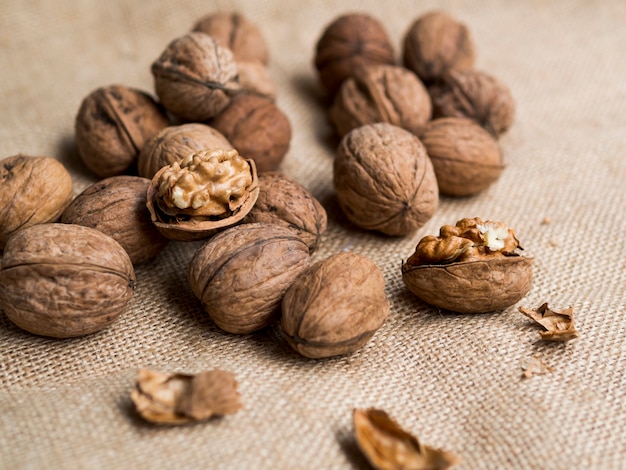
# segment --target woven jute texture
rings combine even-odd
[[[200,243],[172,243],[153,262],[137,267],[138,287],[127,311],[109,328],[92,336],[67,340],[44,339],[19,330],[0,312],[0,468],[112,468],[329,469],[368,468],[353,439],[351,413],[355,407],[380,407],[424,443],[450,451],[461,458],[460,469],[536,468],[553,469],[626,468],[626,179],[626,2],[570,0],[513,2],[489,1],[404,1],[157,0],[146,2],[79,0],[0,1],[0,159],[19,153],[57,157],[72,172],[75,195],[97,180],[78,158],[73,139],[74,118],[83,97],[99,86],[120,83],[154,93],[150,65],[170,40],[187,32],[199,16],[221,10],[239,10],[262,29],[271,53],[270,71],[278,89],[278,104],[290,118],[294,134],[281,170],[307,187],[327,209],[330,223],[314,260],[345,250],[369,256],[384,272],[391,316],[365,347],[350,356],[314,361],[299,356],[284,342],[276,325],[255,334],[240,336],[224,333],[207,316],[186,281],[187,264]],[[467,23],[478,47],[477,66],[508,84],[518,104],[515,124],[500,140],[506,167],[500,179],[484,193],[465,199],[442,198],[435,216],[414,235],[393,239],[358,229],[348,223],[338,207],[332,184],[333,139],[312,61],[315,43],[326,24],[342,12],[365,11],[380,19],[394,42],[399,60],[401,39],[413,18],[437,7]],[[456,316],[425,305],[406,290],[400,275],[401,261],[410,255],[419,239],[462,217],[502,220],[514,227],[528,255],[535,259],[533,289],[520,303],[499,313]],[[245,407],[235,415],[183,427],[154,427],[143,422],[133,411],[129,396],[138,368],[192,373],[219,367],[234,372]],[[556,309],[574,307],[580,337],[563,345],[540,342],[537,328],[518,312],[518,306],[537,307],[546,301]],[[544,375],[522,379],[523,367],[536,355],[554,370]]]

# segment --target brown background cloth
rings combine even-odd
[[[149,66],[170,40],[187,32],[199,16],[221,10],[239,10],[262,29],[271,51],[271,73],[278,89],[278,103],[292,122],[294,139],[280,169],[306,186],[326,206],[330,222],[315,261],[345,249],[371,257],[383,271],[392,308],[389,319],[365,347],[350,356],[311,361],[290,350],[274,326],[255,334],[238,336],[221,332],[207,316],[187,285],[186,266],[199,244],[172,243],[154,262],[137,268],[138,287],[128,309],[112,327],[91,336],[68,340],[46,339],[20,331],[0,312],[0,468],[240,468],[291,469],[367,468],[352,439],[351,411],[356,407],[381,407],[425,443],[458,454],[465,469],[540,468],[623,468],[626,463],[626,113],[626,3],[621,0],[497,1],[256,1],[157,0],[146,2],[79,0],[0,1],[0,159],[19,153],[56,156],[72,172],[76,195],[96,180],[79,161],[73,142],[73,120],[83,97],[99,86],[119,83],[154,92]],[[332,185],[333,143],[312,61],[315,43],[324,27],[340,13],[368,11],[385,25],[400,57],[400,40],[414,18],[437,7],[467,23],[478,47],[477,66],[508,84],[518,104],[514,126],[500,141],[507,167],[499,180],[483,194],[465,199],[442,198],[435,216],[413,236],[392,239],[350,227],[338,208]],[[522,302],[501,312],[478,315],[454,315],[426,306],[405,289],[400,273],[401,260],[410,256],[419,238],[461,218],[472,217],[505,221],[515,229],[528,255],[535,257],[533,288]],[[174,428],[149,426],[135,416],[128,397],[138,368],[190,372],[222,367],[236,374],[245,408],[237,414],[203,424]],[[565,344],[540,343],[537,329],[516,310],[518,306],[537,307],[544,302],[557,309],[575,307],[580,338]],[[536,354],[555,371],[523,380],[522,368]]]

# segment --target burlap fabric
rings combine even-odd
[[[118,83],[153,91],[149,66],[169,41],[187,31],[198,17],[214,10],[239,9],[262,28],[271,50],[271,72],[278,88],[278,104],[290,118],[295,133],[282,170],[308,187],[329,211],[329,226],[315,260],[346,249],[371,257],[383,271],[392,308],[388,321],[364,348],[351,356],[310,361],[291,351],[275,327],[247,336],[226,335],[209,320],[187,284],[186,267],[198,244],[172,243],[154,262],[137,268],[138,288],[127,312],[113,326],[98,334],[73,340],[45,339],[20,331],[0,312],[0,468],[243,468],[292,469],[367,468],[352,439],[351,411],[355,407],[381,407],[426,443],[458,454],[465,469],[539,468],[548,469],[626,467],[626,158],[626,60],[626,4],[622,0],[530,2],[338,1],[312,2],[267,0],[213,1],[190,0],[138,2],[81,0],[77,1],[0,1],[0,159],[18,153],[55,156],[72,171],[76,194],[96,180],[79,161],[73,142],[73,121],[82,97],[99,86]],[[312,63],[314,45],[324,26],[340,13],[359,10],[371,13],[383,22],[397,47],[411,19],[435,7],[444,8],[470,26],[478,47],[477,66],[509,84],[518,104],[515,126],[500,140],[507,167],[498,182],[480,196],[464,199],[443,198],[435,216],[413,236],[393,239],[351,228],[339,211],[331,184],[334,146]],[[472,216],[505,221],[515,228],[528,254],[535,258],[533,289],[523,301],[501,313],[454,316],[429,307],[406,292],[399,268],[421,237],[459,219]],[[235,372],[245,408],[235,415],[198,425],[170,428],[148,426],[134,415],[128,396],[138,368],[192,372],[219,367]],[[555,308],[575,307],[580,338],[565,344],[542,344],[535,328],[517,310],[518,305],[536,307],[545,301]],[[522,369],[535,354],[554,369],[550,374],[522,379]]]

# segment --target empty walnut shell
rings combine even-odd
[[[206,34],[198,32],[191,32],[172,41],[153,64],[151,68],[155,83],[156,92],[162,104],[172,113],[182,119],[190,121],[205,121],[216,115],[227,106],[233,94],[239,89],[237,65],[230,50],[220,46],[216,40]]]
[[[121,85],[113,85],[96,89],[83,100],[75,121],[75,137],[79,155],[86,166],[98,176],[102,178],[123,174],[136,164],[138,156],[146,141],[168,125],[168,120],[164,110],[147,93]]]
[[[241,154],[254,159],[258,172],[277,170],[289,148],[292,133],[289,119],[272,100],[258,96],[242,94],[234,98],[231,102],[211,123],[213,127],[224,135]]]
[[[354,72],[353,76],[346,79],[335,96],[333,104],[329,111],[329,116],[338,134],[342,136],[351,130],[362,125],[383,122],[391,123],[415,133],[431,118],[432,106],[428,92],[422,83],[413,73],[402,67],[377,64],[358,68]]]
[[[475,59],[475,49],[473,40],[467,27],[448,14],[440,11],[434,11],[417,18],[411,25],[405,35],[403,42],[403,60],[406,67],[416,73],[424,82],[429,84],[441,77],[450,70],[465,70],[473,67]]]
[[[383,26],[378,20],[367,14],[361,13],[350,13],[338,17],[326,27],[316,45],[314,61],[315,66],[318,71],[320,80],[324,87],[332,94],[339,90],[342,82],[351,75],[357,67],[372,64],[394,64],[395,60],[393,46]]]
[[[21,229],[38,224],[57,221],[73,197],[73,187],[71,175],[59,161],[51,157],[20,155],[6,158],[0,161],[0,230],[0,252],[4,247],[7,241],[12,234]]]
[[[419,228],[431,218],[438,205],[438,188],[434,170],[425,148],[417,137],[404,129],[388,123],[377,123],[356,128],[344,136],[338,147],[333,168],[333,182],[341,208],[351,222],[364,229],[378,231],[388,235],[399,236],[410,234]]]
[[[418,134],[425,147],[434,167],[439,188],[441,194],[452,196],[468,196],[473,195],[487,188],[500,177],[503,170],[502,155],[498,143],[492,135],[474,121],[464,118],[441,118],[430,121]]]
[[[280,225],[289,229],[304,241],[308,246],[311,253],[316,249],[327,226],[327,215],[325,210],[319,202],[306,188],[296,181],[279,172],[259,173],[259,196],[251,211],[244,219],[243,223],[267,223]]]
[[[453,70],[448,73],[437,83],[429,88],[433,104],[433,111],[434,117],[465,117],[476,121],[493,135],[497,137],[509,129],[514,120],[515,110],[515,103],[508,87],[494,77],[483,72],[474,70],[457,71]]]
[[[163,235],[172,240],[190,241],[208,238],[219,231],[240,221],[249,213],[257,200],[259,191],[257,174],[254,161],[240,156],[236,150],[215,149],[195,153],[158,171],[153,178],[147,192],[147,205],[152,221]]]
[[[132,264],[125,250],[112,238],[95,229],[78,225],[53,223],[37,225],[23,229],[10,238],[6,246],[0,267],[0,305],[9,319],[19,327],[34,334],[59,338],[75,337],[99,331],[114,322],[124,310],[132,296],[135,284],[135,276]]]
[[[179,162],[189,155],[201,151],[215,149],[233,149],[232,144],[217,130],[207,125],[198,123],[188,123],[182,125],[166,127],[150,139],[139,154],[138,163],[138,171],[140,176],[151,179],[162,168],[175,162]]]
[[[139,264],[155,258],[165,247],[169,240],[163,236],[152,222],[146,205],[147,199],[147,191],[150,184],[150,179],[123,175],[107,178],[91,185],[74,199],[64,212],[61,219],[63,223],[71,223],[94,228],[112,237],[126,250],[133,264]]]
[[[365,256],[349,252],[340,252],[316,263],[299,276],[284,296],[282,303],[281,329],[289,344],[302,355],[312,358],[321,358],[352,353],[365,345],[374,334],[383,324],[389,315],[390,305],[385,293],[383,275],[375,263]]]
[[[194,293],[201,301],[206,311],[216,324],[225,331],[238,334],[247,334],[269,325],[278,316],[283,295],[296,278],[310,265],[309,248],[304,241],[287,228],[271,224],[252,223],[229,228],[210,239],[197,251],[189,265],[189,281]]]

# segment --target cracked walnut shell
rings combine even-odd
[[[442,309],[463,313],[479,313],[501,310],[514,304],[523,298],[530,290],[532,278],[532,259],[519,255],[518,250],[522,249],[514,231],[501,222],[482,221],[478,218],[459,220],[455,226],[445,225],[441,227],[439,236],[426,236],[420,240],[414,252],[402,265],[402,278],[409,290],[425,302]]]

